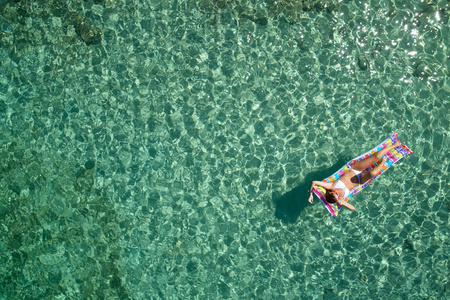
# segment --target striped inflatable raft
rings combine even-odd
[[[376,175],[363,184],[358,186],[351,190],[348,196],[344,201],[348,201],[352,196],[360,192],[388,169],[395,163],[399,161],[403,157],[412,153],[412,151],[406,146],[402,144],[402,145],[393,149],[386,154],[387,160],[380,173]],[[343,175],[345,171],[349,170],[353,164],[372,156],[377,152],[396,143],[398,139],[398,134],[394,132],[391,136],[374,148],[366,153],[363,154],[358,157],[351,160],[339,170],[329,177],[324,179],[323,182],[333,183],[339,179]],[[328,203],[325,198],[325,188],[317,186],[314,189],[315,195],[322,201],[328,210],[333,216],[337,216],[340,208],[336,203]],[[376,167],[376,162],[363,171],[369,171]]]

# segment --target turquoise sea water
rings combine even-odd
[[[88,0],[0,1],[0,299],[442,299],[450,297],[448,167],[449,163],[450,37],[450,1],[232,1]],[[401,160],[369,187],[351,199],[356,211],[343,211],[333,218],[317,198],[312,206],[307,201],[310,181],[324,179],[348,161],[383,141],[394,131],[398,132],[401,140],[415,152]]]

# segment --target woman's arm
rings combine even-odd
[[[312,196],[314,186],[317,185],[317,186],[321,186],[327,189],[331,189],[333,185],[334,184],[320,181],[313,181],[310,190],[310,195],[308,201],[311,203],[313,203],[313,194]]]
[[[349,203],[341,199],[340,198],[337,202],[338,205],[343,206],[350,210],[354,211],[355,209],[355,207]]]
[[[313,181],[311,187],[311,192],[312,190],[315,185],[323,187],[327,189],[331,189],[333,185],[333,183],[331,183],[320,181]]]

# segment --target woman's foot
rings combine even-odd
[[[384,157],[380,160],[382,161],[377,161],[377,165],[374,169],[370,171],[370,174],[371,178],[377,175],[379,175],[383,167],[387,160],[387,158],[386,156],[382,156]]]
[[[387,156],[386,155],[382,157],[382,159],[377,161],[376,163],[379,167],[379,165],[383,165],[385,164],[387,160]]]

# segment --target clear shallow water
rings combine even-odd
[[[449,3],[443,0],[428,4],[417,1],[344,1],[337,6],[308,11],[296,10],[284,2],[199,1],[196,5],[186,1],[106,1],[51,2],[47,5],[1,1],[0,140],[1,298],[132,298],[318,298],[389,298],[438,299],[449,297],[448,181],[449,75]],[[314,205],[306,205],[309,182],[326,177],[349,160],[377,144],[396,129],[402,141],[414,151],[352,201],[357,210],[332,218],[316,198]],[[103,32],[100,45],[80,32],[84,19]]]

